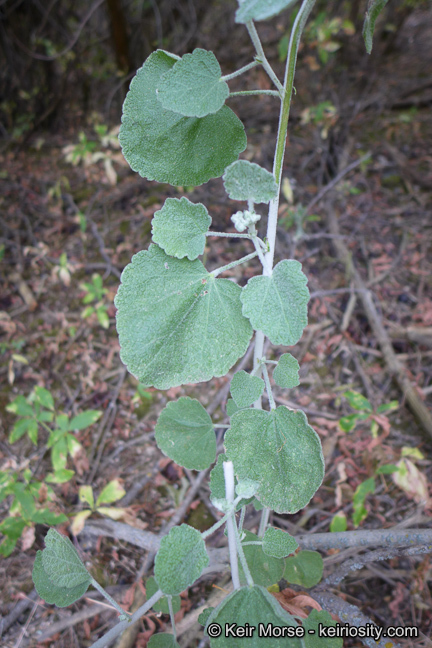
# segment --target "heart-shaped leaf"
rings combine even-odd
[[[297,360],[291,354],[287,353],[281,356],[274,370],[273,377],[277,385],[283,388],[292,388],[297,386],[300,384],[299,377],[299,370],[300,368]]]
[[[160,449],[169,457],[178,464],[191,470],[206,470],[216,459],[216,438],[211,418],[198,400],[182,397],[178,401],[169,403],[160,414],[155,430],[156,441]]]
[[[335,637],[322,637],[320,633],[320,627],[335,627],[337,624],[328,612],[324,610],[318,611],[314,608],[307,618],[302,621],[303,628],[305,629],[305,642],[306,648],[343,648],[343,638]]]
[[[283,577],[288,583],[295,584],[308,588],[315,586],[321,579],[323,571],[323,561],[321,556],[318,552],[312,551],[300,551],[299,553],[286,559]]]
[[[255,203],[267,203],[277,196],[277,185],[273,174],[263,168],[256,163],[252,163],[246,160],[237,160],[227,167],[223,176],[224,188],[231,199],[245,201],[250,200]]]
[[[252,376],[243,370],[234,374],[230,387],[231,394],[238,408],[246,408],[253,404],[263,393],[265,384],[263,380],[257,376]]]
[[[270,527],[265,532],[263,539],[263,543],[262,547],[265,554],[279,558],[283,558],[295,552],[298,547],[298,544],[294,537],[281,529]]]
[[[213,52],[197,48],[191,54],[185,54],[181,59],[177,61],[171,69],[163,74],[157,88],[157,98],[165,109],[190,117],[204,117],[209,114],[218,112],[224,104],[226,99],[229,95],[229,88],[226,82],[221,80],[222,75],[220,66]]]
[[[200,576],[204,568],[208,566],[209,560],[204,542],[199,531],[183,523],[181,526],[172,528],[168,535],[162,538],[159,550],[155,559],[155,577],[160,589],[167,595],[177,595],[193,584]]]
[[[146,591],[146,599],[148,600],[160,589],[154,577],[149,577],[145,583]],[[168,602],[166,597],[161,597],[153,606],[153,610],[158,613],[169,614],[169,609]],[[180,610],[181,606],[181,601],[179,596],[173,596],[172,599],[172,604],[174,615]]]
[[[270,340],[272,344],[290,346],[296,344],[299,340],[307,323],[307,305],[309,298],[309,292],[307,288],[307,278],[301,270],[301,264],[295,260],[283,260],[276,265],[271,276],[253,276],[242,290],[241,299],[243,306],[243,314],[249,318],[255,330],[261,330]]]
[[[304,412],[289,410],[283,406],[269,412],[255,409],[241,410],[231,418],[231,427],[225,435],[225,445],[228,458],[233,462],[236,475],[239,479],[248,478],[257,481],[261,484],[256,496],[262,504],[280,513],[295,513],[308,503],[320,485],[324,475],[324,462],[319,437],[308,424]]]
[[[147,648],[180,648],[180,646],[172,634],[164,633],[159,633],[151,636],[147,644]]]
[[[245,557],[253,580],[256,585],[267,587],[276,583],[281,579],[284,572],[285,564],[283,560],[267,555],[263,552],[263,547],[259,545],[247,545],[243,547]],[[255,542],[259,541],[258,536],[248,531],[244,531],[244,537],[242,542]],[[247,584],[240,561],[239,564],[240,579],[242,584]]]
[[[193,260],[203,253],[206,239],[205,235],[211,225],[211,218],[208,214],[207,210],[201,203],[195,204],[189,201],[185,196],[180,199],[168,198],[161,209],[155,213],[152,223],[152,238],[168,255],[180,258],[186,257]]]
[[[246,645],[250,648],[264,648],[270,646],[274,648],[304,648],[304,640],[296,637],[295,632],[298,625],[294,617],[286,612],[277,601],[265,588],[258,585],[250,587],[242,587],[229,594],[216,609],[212,611],[207,621],[206,628],[215,623],[220,625],[223,630],[219,637],[210,639],[210,648],[242,648]],[[257,630],[257,620],[263,623],[265,627],[272,626],[292,628],[291,633],[292,638],[287,639],[287,635],[278,637],[260,636]],[[254,631],[251,636],[226,636],[226,624],[233,629],[233,624],[240,628],[253,627]],[[301,626],[299,630],[303,633]]]
[[[152,54],[138,71],[131,84],[123,106],[122,122],[119,137],[124,156],[133,170],[137,172],[143,177],[160,182],[167,182],[173,185],[199,185],[213,178],[221,176],[228,165],[238,158],[239,153],[245,149],[247,143],[243,125],[230,108],[224,106],[216,113],[201,118],[187,117],[165,109],[157,99],[156,90],[160,84],[162,75],[170,70],[178,59],[161,49]]]
[[[115,299],[117,310],[117,328],[121,349],[121,358],[131,372],[146,386],[153,385],[159,389],[208,380],[213,377],[225,375],[239,357],[245,353],[252,334],[250,323],[241,313],[240,288],[229,279],[216,279],[208,272],[199,260],[191,261],[167,256],[158,246],[152,244],[148,251],[138,252],[122,273],[122,283]]]
[[[42,552],[42,562],[43,568],[49,579],[59,587],[74,588],[86,584],[86,589],[91,581],[91,577],[81,560],[77,551],[69,539],[55,530],[51,528],[45,537],[45,548]]]
[[[37,551],[32,574],[32,578],[38,595],[48,604],[54,604],[60,607],[67,607],[83,596],[88,588],[89,582],[85,581],[71,588],[63,587],[56,584],[56,580],[51,580],[48,576],[43,566],[43,551]]]

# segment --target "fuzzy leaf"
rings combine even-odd
[[[225,447],[228,458],[233,462],[236,475],[239,479],[248,478],[261,482],[256,497],[261,503],[279,513],[295,513],[307,504],[321,484],[324,474],[324,462],[319,437],[308,424],[304,412],[289,410],[283,406],[269,412],[255,409],[242,410],[231,417],[231,427],[225,435]]]
[[[302,336],[303,330],[307,323],[307,305],[309,298],[309,292],[306,286],[308,280],[301,270],[301,264],[295,260],[283,260],[276,265],[271,277],[263,276],[252,277],[242,291],[241,296],[243,307],[243,314],[249,318],[255,330],[261,330],[270,340],[272,344],[290,346],[296,344]]]
[[[240,288],[228,279],[216,279],[208,272],[199,260],[191,261],[167,256],[158,246],[152,244],[148,251],[138,252],[122,273],[122,283],[115,299],[117,310],[117,327],[121,349],[121,359],[144,386],[153,385],[159,389],[208,380],[213,377],[225,375],[239,357],[246,352],[252,332],[249,321],[241,314]]]
[[[256,20],[257,21],[267,19],[277,15],[290,6],[294,4],[297,0],[243,0],[236,12],[235,17],[235,21],[238,23],[245,23],[252,20]]]
[[[157,99],[156,91],[160,83],[162,75],[173,67],[177,59],[161,49],[151,54],[132,81],[123,106],[122,122],[119,137],[124,156],[133,170],[139,173],[142,177],[178,186],[199,185],[223,174],[224,170],[246,147],[246,137],[243,125],[230,108],[224,106],[216,113],[202,118],[188,117],[164,109]]]
[[[213,52],[198,48],[178,60],[170,70],[163,74],[157,88],[157,98],[165,109],[190,117],[202,117],[219,111],[224,104],[226,99],[229,95],[229,88],[226,82],[221,80],[222,75],[220,66]]]
[[[256,628],[258,618],[263,623],[279,627],[286,626],[296,628],[298,625],[294,617],[286,612],[277,601],[265,588],[258,585],[250,587],[242,587],[229,594],[216,609],[212,611],[207,621],[206,628],[213,623],[217,623],[225,630],[225,623],[230,625],[234,623],[241,627],[247,624]],[[305,644],[302,638],[274,637],[270,639],[266,637],[260,637],[256,631],[251,637],[246,639],[242,637],[226,637],[224,630],[219,637],[210,639],[210,648],[242,648],[246,645],[250,648],[265,648],[271,644],[271,648],[304,648]]]
[[[284,572],[284,561],[265,554],[261,545],[247,545],[243,547],[245,557],[253,580],[256,585],[267,587],[276,583],[281,579]],[[244,531],[245,536],[242,542],[253,542],[259,540],[258,536],[248,531]],[[239,570],[241,583],[246,585],[246,579],[240,561],[239,562]]]
[[[167,198],[162,209],[155,213],[152,223],[152,238],[167,254],[180,259],[186,257],[192,261],[204,252],[206,235],[211,223],[211,219],[205,207],[201,203],[195,204],[189,201],[185,196],[180,199]]]
[[[223,176],[224,187],[228,195],[231,199],[243,201],[250,200],[255,203],[267,203],[277,196],[277,186],[274,175],[257,164],[244,160],[237,160],[227,167]]]
[[[300,368],[297,360],[290,353],[285,353],[280,358],[277,365],[274,370],[273,377],[277,385],[285,389],[289,389],[297,386],[300,384],[299,375],[299,370]]]
[[[73,587],[63,587],[58,585],[57,580],[54,576],[52,581],[48,576],[43,565],[43,551],[38,551],[36,556],[32,573],[32,578],[38,595],[48,604],[54,604],[59,607],[67,607],[76,601],[84,595],[88,588],[89,582],[85,581]]]
[[[180,648],[180,646],[173,635],[168,633],[159,633],[151,636],[147,644],[147,648]]]
[[[193,584],[200,576],[204,568],[208,566],[209,560],[204,542],[199,531],[183,523],[181,526],[172,528],[168,535],[162,538],[159,550],[156,556],[154,573],[157,582],[161,590],[168,595],[177,595]]]
[[[283,577],[288,583],[295,584],[308,588],[315,586],[321,579],[323,571],[323,561],[321,556],[318,552],[312,551],[300,551],[299,553],[286,559],[285,571]]]
[[[314,608],[307,618],[303,620],[302,625],[306,632],[305,639],[306,648],[343,648],[343,638],[336,637],[332,638],[322,637],[319,634],[319,630],[320,626],[328,627],[337,625],[328,612],[324,610],[318,611]]]
[[[217,501],[225,502],[225,495],[226,497],[223,463],[228,460],[227,454],[220,454],[216,464],[210,473],[210,480],[209,484],[211,495],[211,501],[216,506]],[[237,506],[237,510],[248,504],[252,500],[249,498],[240,500]],[[237,488],[238,482],[237,477],[235,480],[235,485]]]
[[[298,544],[294,537],[281,529],[270,527],[265,532],[263,539],[263,543],[262,547],[265,554],[279,558],[283,558],[291,554],[293,554],[298,547]]]
[[[156,441],[160,449],[169,457],[179,465],[192,470],[206,470],[216,459],[216,438],[211,418],[199,401],[188,397],[182,397],[178,401],[169,403],[160,414],[155,430]]]
[[[86,590],[91,581],[91,577],[81,560],[78,553],[69,539],[55,530],[50,528],[45,538],[45,548],[42,553],[42,562],[43,568],[50,580],[60,588],[74,588],[86,584]]]
[[[146,591],[146,599],[148,600],[160,589],[154,577],[149,577],[145,583]],[[163,597],[154,604],[152,609],[157,613],[169,614],[168,602],[166,597]],[[181,601],[179,596],[172,596],[172,604],[174,615],[180,610],[181,606]]]
[[[369,0],[368,7],[364,23],[363,30],[363,36],[365,43],[367,53],[371,54],[372,49],[373,45],[373,36],[375,28],[375,24],[378,17],[381,12],[384,8],[388,1],[389,0]]]
[[[239,408],[246,408],[253,404],[263,393],[265,384],[263,379],[257,376],[252,376],[243,370],[234,374],[230,388],[232,397]]]

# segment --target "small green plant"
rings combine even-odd
[[[125,516],[125,508],[117,507],[105,506],[121,499],[127,493],[118,480],[112,480],[105,486],[95,501],[92,486],[84,485],[79,487],[79,498],[81,502],[87,504],[89,507],[77,513],[74,517],[71,527],[72,534],[77,535],[83,529],[86,519],[91,516],[95,512],[117,520]]]
[[[228,648],[243,645],[244,629],[262,624],[284,630],[280,635],[272,635],[271,647],[310,648],[342,648],[342,638],[322,639],[316,629],[335,624],[328,613],[314,610],[304,621],[286,611],[269,591],[282,578],[301,587],[313,587],[322,578],[323,562],[319,552],[300,551],[296,540],[286,532],[268,525],[270,511],[293,515],[308,504],[324,478],[324,461],[319,437],[308,422],[304,412],[276,406],[270,379],[285,390],[299,385],[299,362],[287,352],[275,361],[264,353],[265,337],[274,345],[293,346],[299,341],[307,323],[308,283],[298,260],[284,259],[273,265],[283,162],[296,62],[301,36],[316,0],[303,0],[295,17],[287,49],[286,75],[282,84],[268,62],[253,21],[268,19],[296,3],[292,0],[244,0],[239,3],[234,20],[247,28],[256,52],[251,63],[224,76],[214,53],[199,48],[181,57],[161,49],[152,53],[135,75],[125,100],[119,138],[123,153],[131,168],[143,177],[176,186],[195,186],[221,176],[228,198],[241,203],[231,218],[234,231],[221,232],[211,229],[212,219],[205,205],[170,197],[153,217],[151,246],[135,254],[123,272],[115,302],[122,361],[143,386],[162,390],[224,376],[245,353],[255,335],[253,370],[235,372],[231,382],[231,398],[227,406],[231,424],[224,437],[224,451],[218,457],[214,422],[198,400],[184,396],[168,403],[159,416],[155,430],[156,443],[166,456],[188,470],[207,470],[214,464],[210,474],[211,501],[223,516],[204,533],[186,524],[174,527],[161,539],[146,603],[128,619],[122,614],[119,624],[93,644],[93,648],[102,648],[164,598],[171,620],[173,634],[152,636],[147,646],[178,648],[174,610],[181,592],[193,585],[210,563],[205,540],[225,525],[234,590],[214,609],[208,609],[199,617],[212,648]],[[46,548],[36,556],[33,578],[40,597],[62,607],[79,599],[94,582],[69,540],[51,529],[46,536]],[[231,96],[265,94],[280,102],[280,117],[272,172],[239,157],[247,143],[244,125],[227,104]],[[199,259],[211,239],[217,236],[243,238],[252,250],[248,255],[209,271]],[[274,85],[274,89],[230,92],[229,81],[260,64]],[[242,286],[220,275],[255,258],[260,262],[262,273],[251,277]],[[262,512],[257,535],[242,528],[248,504]],[[267,237],[260,239],[256,226],[262,217],[262,205],[268,206]],[[89,302],[103,299],[101,282],[88,289]],[[94,511],[94,498],[88,487],[80,494]],[[247,643],[253,648],[266,642],[251,632]],[[240,627],[240,634],[226,635],[226,625]]]
[[[102,277],[95,272],[92,277],[92,282],[83,282],[79,287],[86,292],[86,293],[82,300],[83,304],[90,304],[81,312],[81,316],[84,320],[94,314],[95,314],[99,323],[103,328],[108,329],[109,327],[109,318],[107,310],[107,306],[104,302],[105,295],[109,292],[107,289],[103,287],[103,282]],[[94,305],[93,302],[97,302]]]
[[[90,140],[84,132],[79,133],[79,142],[64,147],[63,152],[66,162],[75,166],[82,164],[86,167],[96,164],[101,160],[103,163],[107,179],[111,185],[115,185],[117,181],[117,174],[112,163],[119,160],[117,151],[119,147],[117,135],[118,131],[117,126],[109,131],[107,126],[103,124],[95,124],[94,129],[100,141]]]
[[[370,401],[357,391],[347,391],[342,394],[347,399],[349,404],[356,412],[342,417],[339,421],[339,425],[343,431],[348,432],[354,430],[359,421],[364,421],[370,423],[370,428],[373,438],[377,437],[380,427],[387,431],[390,429],[390,423],[386,414],[397,409],[399,405],[398,401],[392,401],[381,405],[374,409]]]

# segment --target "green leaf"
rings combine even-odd
[[[290,353],[285,353],[280,358],[277,365],[274,370],[273,377],[277,385],[283,388],[287,389],[295,387],[300,384],[299,375],[299,369],[300,369],[298,361]]]
[[[91,509],[95,509],[94,501],[94,497],[92,487],[89,485],[82,485],[79,489],[79,500],[88,504]]]
[[[155,428],[155,436],[158,447],[169,457],[178,464],[191,470],[206,470],[216,459],[216,438],[211,418],[199,401],[188,397],[182,397],[178,401],[168,403],[167,407],[162,410]]]
[[[28,436],[34,445],[37,445],[38,435],[38,424],[36,420],[31,420],[29,425],[27,431]]]
[[[9,405],[6,406],[6,410],[11,413],[15,414],[19,416],[34,416],[34,411],[31,405],[27,401],[25,397],[19,394]]]
[[[151,636],[147,644],[147,648],[180,648],[180,646],[173,635],[168,633],[159,633]]]
[[[172,111],[188,117],[202,117],[219,111],[224,104],[226,99],[229,95],[229,88],[226,82],[221,80],[222,72],[219,64],[213,52],[197,48],[190,54],[185,54],[180,60],[176,61],[173,67],[163,74],[157,88],[157,98],[165,109]]]
[[[2,542],[0,545],[0,555],[3,555],[4,557],[8,557],[13,551],[17,543],[17,539],[6,537]]]
[[[175,58],[161,49],[151,54],[133,79],[123,107],[122,125],[119,136],[124,156],[133,170],[148,179],[182,186],[199,185],[223,174],[224,170],[246,147],[246,137],[242,123],[228,107],[224,106],[216,113],[200,118],[183,116],[177,113],[163,109],[157,98],[156,91],[160,84],[162,75],[170,70],[176,62]]]
[[[342,417],[339,421],[339,425],[343,431],[348,432],[352,431],[355,427],[359,419],[359,415],[357,414],[353,414]]]
[[[220,454],[218,457],[217,463],[210,473],[210,480],[209,484],[211,495],[211,501],[224,500],[226,495],[225,486],[223,463],[228,460],[227,454]],[[249,503],[252,499],[248,498],[240,500],[236,508],[238,510]],[[238,486],[238,481],[235,477],[235,486]]]
[[[40,524],[53,525],[57,525],[69,520],[65,514],[57,514],[53,512],[48,509],[38,509],[32,516],[31,521]]]
[[[122,498],[126,493],[125,489],[121,485],[118,479],[114,479],[107,484],[103,489],[99,495],[96,501],[96,507],[105,504],[109,504],[114,502]]]
[[[335,627],[337,624],[328,612],[324,610],[318,611],[314,608],[307,618],[302,621],[303,627],[306,631],[304,640],[305,642],[306,648],[343,648],[343,638],[336,637],[330,638],[320,636],[320,627]]]
[[[273,527],[269,527],[265,532],[263,539],[263,543],[262,547],[265,554],[279,558],[283,558],[295,552],[298,547],[298,544],[294,537],[281,529]]]
[[[359,484],[354,493],[353,498],[353,507],[354,511],[353,518],[353,522],[356,527],[367,517],[367,511],[364,505],[367,495],[375,492],[375,479],[372,477]]]
[[[330,531],[333,532],[343,532],[347,530],[347,519],[345,515],[346,514],[341,513],[334,516],[330,524]]]
[[[166,537],[162,538],[159,550],[156,556],[154,573],[157,583],[164,594],[177,595],[193,584],[200,576],[204,568],[208,566],[209,560],[204,542],[199,531],[183,523],[181,526],[172,528]]]
[[[152,244],[148,251],[140,251],[122,273],[122,283],[115,299],[117,310],[117,327],[121,349],[121,358],[131,372],[146,386],[153,385],[159,389],[208,380],[213,377],[225,375],[239,357],[246,352],[252,332],[250,324],[241,313],[240,288],[229,279],[216,279],[207,271],[199,260],[191,261],[167,256],[158,246]]]
[[[37,385],[34,389],[34,392],[36,396],[37,401],[44,407],[53,411],[54,407],[54,401],[52,396],[50,392],[46,389]]]
[[[261,545],[247,545],[243,547],[245,557],[253,580],[256,585],[267,587],[276,583],[281,579],[284,572],[284,560],[279,559],[265,554]],[[242,542],[255,542],[259,541],[258,536],[250,532],[245,530]],[[239,560],[239,568],[240,580],[242,584],[246,584],[246,580],[241,563]],[[231,621],[237,621],[235,618]]]
[[[32,574],[32,578],[38,595],[48,604],[54,604],[59,607],[67,607],[83,596],[88,589],[89,581],[85,581],[70,588],[57,585],[59,584],[54,575],[52,581],[43,567],[43,555],[44,551],[37,551]]]
[[[67,442],[64,436],[63,436],[54,444],[51,450],[51,461],[55,472],[62,470],[66,468],[67,460],[67,452],[68,454]]]
[[[86,584],[86,590],[91,581],[91,577],[81,560],[78,553],[69,539],[55,530],[50,528],[45,538],[45,548],[42,553],[42,565],[45,572],[49,579],[59,587],[71,589]]]
[[[103,412],[96,410],[88,410],[83,412],[72,418],[69,424],[69,430],[81,430],[86,428],[95,423],[99,419]]]
[[[15,517],[9,516],[0,523],[0,532],[4,535],[13,540],[17,541],[21,537],[23,529],[27,526],[27,522],[23,518],[19,517]]]
[[[145,585],[146,589],[146,599],[148,600],[160,589],[155,578],[150,576],[147,580]],[[153,610],[157,613],[169,614],[169,609],[168,602],[166,597],[161,597],[153,606]],[[181,601],[179,596],[172,596],[172,604],[174,615],[180,610],[181,606]]]
[[[265,588],[258,585],[250,587],[242,587],[229,594],[210,615],[207,621],[206,629],[213,623],[219,624],[223,630],[219,637],[210,639],[210,648],[242,648],[246,645],[250,648],[289,648],[304,648],[303,639],[294,637],[297,626],[303,632],[292,615],[288,614],[279,604],[275,598]],[[260,637],[256,631],[257,620],[262,621],[266,626],[270,625],[280,627],[287,626],[292,628],[293,638],[281,637]],[[225,624],[232,626],[233,622],[239,627],[253,626],[255,631],[250,638],[225,636]]]
[[[225,435],[225,445],[228,458],[233,461],[235,473],[239,479],[249,478],[260,482],[261,486],[256,496],[261,503],[279,513],[295,513],[308,503],[320,485],[324,475],[324,462],[319,438],[315,431],[308,425],[304,412],[289,410],[283,406],[269,412],[255,409],[242,410],[231,418],[231,427]]]
[[[68,415],[64,414],[60,414],[56,417],[55,422],[56,420],[56,425],[62,432],[66,432],[69,431],[69,419]]]
[[[355,391],[347,391],[342,394],[347,398],[347,399],[350,406],[354,409],[361,411],[374,412],[371,403],[361,394]]]
[[[104,305],[97,308],[96,311],[97,318],[100,324],[104,329],[108,329],[109,327],[109,317],[106,311],[106,307]]]
[[[245,0],[240,3],[240,6],[235,15],[235,21],[238,23],[246,23],[252,20],[258,21],[267,19],[277,15],[285,9],[294,4],[297,0]]]
[[[398,408],[400,403],[396,400],[394,400],[388,403],[384,404],[383,404],[377,407],[376,411],[378,414],[386,412],[391,411]]]
[[[233,375],[230,388],[232,397],[239,408],[246,408],[253,404],[263,393],[265,384],[263,379],[259,377],[251,375],[244,371],[239,371]]]
[[[376,474],[391,474],[395,472],[398,472],[399,468],[397,465],[391,464],[381,465],[376,471]]]
[[[374,33],[376,20],[388,1],[389,0],[369,0],[368,7],[363,27],[363,36],[365,43],[367,53],[371,54],[372,49],[373,45],[373,35]]]
[[[257,491],[260,485],[259,482],[254,481],[249,479],[245,479],[238,481],[238,482],[235,488],[236,495],[241,496],[245,499],[249,499],[253,497]]]
[[[241,409],[244,409],[238,407],[233,399],[228,399],[226,405],[226,411],[228,416],[230,417],[232,416]]]
[[[309,292],[306,286],[308,280],[301,270],[301,264],[295,260],[283,260],[276,265],[271,277],[263,276],[252,277],[242,291],[241,296],[243,307],[243,314],[249,318],[255,330],[261,330],[270,340],[272,344],[292,346],[298,342],[307,323],[307,305],[309,298]]]
[[[267,203],[277,196],[277,185],[273,174],[255,163],[252,163],[246,160],[237,160],[227,167],[223,176],[224,187],[229,197],[235,200],[246,201],[250,200],[254,203]]]
[[[72,470],[65,469],[61,469],[54,472],[54,474],[50,474],[45,477],[45,481],[49,483],[55,483],[59,484],[68,482],[74,476],[75,472]]]
[[[154,241],[169,255],[180,259],[186,257],[193,260],[204,253],[206,235],[211,223],[211,219],[205,206],[200,203],[196,204],[189,201],[185,196],[180,199],[167,198],[162,209],[155,213],[152,223],[152,236]]]
[[[283,577],[289,584],[296,584],[308,588],[315,586],[321,579],[323,571],[323,560],[320,554],[314,551],[301,551],[294,556],[287,557],[285,564],[285,571]]]
[[[11,444],[15,442],[25,434],[30,428],[34,427],[35,422],[33,419],[25,418],[17,421],[14,425],[11,433],[9,436],[8,440]],[[37,429],[37,422],[36,427]]]
[[[213,607],[208,607],[203,610],[198,617],[198,621],[201,625],[205,626],[210,615],[215,608]]]

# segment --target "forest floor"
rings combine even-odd
[[[310,288],[309,323],[300,342],[290,350],[300,363],[301,384],[289,392],[273,387],[277,404],[303,409],[321,438],[326,465],[325,481],[307,508],[294,515],[273,515],[271,522],[293,534],[327,532],[336,513],[346,516],[348,530],[432,526],[432,437],[407,405],[406,396],[395,381],[360,296],[334,243],[339,240],[347,247],[404,372],[429,412],[432,399],[432,82],[431,13],[426,11],[412,14],[389,53],[351,66],[321,66],[313,48],[300,58],[284,172],[284,194],[281,202],[276,259],[295,258],[302,263]],[[17,418],[5,408],[17,395],[28,396],[37,384],[52,392],[56,411],[74,415],[89,409],[103,412],[97,423],[75,434],[85,452],[66,465],[77,474],[67,483],[55,485],[56,510],[72,518],[84,507],[78,498],[78,486],[90,484],[97,495],[110,480],[119,479],[127,494],[114,504],[125,509],[122,520],[138,529],[159,533],[173,516],[203,531],[219,517],[209,502],[208,484],[162,455],[154,442],[154,427],[161,409],[170,401],[186,394],[212,409],[215,423],[227,422],[225,407],[231,374],[204,384],[177,387],[164,391],[141,388],[120,362],[113,301],[121,272],[133,254],[147,247],[151,239],[151,218],[169,196],[186,196],[207,206],[216,230],[232,230],[230,215],[239,208],[225,196],[220,178],[193,190],[150,183],[133,174],[112,142],[100,142],[87,122],[78,129],[60,134],[36,133],[23,145],[10,146],[1,153],[0,196],[1,213],[0,381],[0,471],[23,471],[27,466],[41,483],[51,470],[46,431],[41,428],[36,446],[25,435],[11,445],[7,439]],[[31,576],[36,549],[42,549],[46,525],[27,526],[13,553],[0,559],[2,614],[8,620],[26,596],[34,596],[3,633],[2,646],[85,647],[116,622],[114,612],[97,606],[89,616],[87,598],[65,610],[37,604]],[[372,563],[348,576],[332,591],[358,607],[378,625],[417,626],[421,637],[399,642],[402,647],[432,646],[431,560],[428,554]],[[150,566],[142,549],[114,536],[90,535],[84,532],[77,537],[94,574],[127,608],[142,589]],[[272,97],[232,100],[232,107],[246,124],[249,145],[243,156],[271,169],[278,106]],[[193,613],[223,582],[220,575],[191,587],[177,615],[181,646],[198,646],[203,634]],[[208,239],[203,261],[210,270],[252,251],[243,240]],[[341,429],[340,418],[355,413],[344,392],[359,391],[370,403],[373,411],[348,432]],[[151,613],[137,625],[137,635],[128,645],[144,648],[151,634],[169,626],[169,617]],[[83,318],[85,286],[96,275],[106,291],[93,301],[110,320],[105,329],[95,312]],[[358,528],[354,524],[353,496],[360,483],[374,478]],[[326,575],[354,553],[323,551]],[[278,68],[275,32],[264,24],[261,31]],[[255,69],[248,78],[251,87],[267,87],[263,74]],[[247,513],[245,527],[256,531],[260,517],[253,509]],[[210,546],[224,546],[223,532],[210,538]],[[398,473],[380,474],[380,466],[398,465]],[[0,518],[7,517],[10,498],[0,503]],[[260,271],[254,261],[245,269],[248,277]],[[380,406],[397,401],[389,411],[376,412]],[[71,150],[76,155],[76,166],[65,160]],[[224,275],[242,281],[236,268]],[[280,349],[269,347],[268,356],[278,358]],[[85,130],[89,139],[78,144],[79,132]],[[347,640],[345,646],[361,646],[357,640]],[[287,601],[299,593],[287,591]],[[266,235],[263,216],[260,235]],[[87,524],[101,517],[95,512]]]

